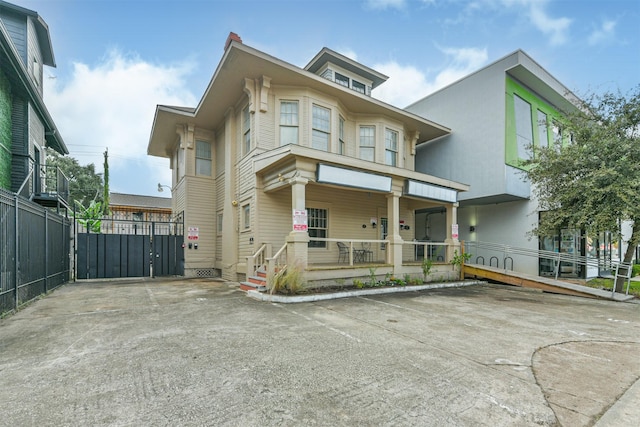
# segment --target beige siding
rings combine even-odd
[[[292,229],[291,206],[291,191],[290,187],[286,187],[279,191],[271,193],[259,195],[259,204],[260,208],[257,219],[260,225],[260,241],[256,242],[257,245],[267,243],[272,245],[274,252],[278,250],[285,242],[285,238]]]
[[[218,214],[222,212],[225,196],[224,190],[225,182],[225,174],[222,174],[217,177],[215,185],[216,187],[215,215],[216,220],[217,222]],[[221,263],[222,259],[223,243],[223,234],[218,234],[217,231],[218,225],[216,221],[216,260],[216,261]],[[217,268],[222,268],[218,266]]]
[[[214,207],[215,199],[215,190],[214,181],[208,178],[188,177],[187,198],[187,209],[189,214],[186,218],[185,227],[185,232],[190,227],[198,227],[199,237],[197,241],[198,249],[186,249],[187,268],[211,268],[214,266],[215,254],[215,211]]]

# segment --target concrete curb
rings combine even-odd
[[[640,402],[640,380],[638,380],[610,407],[596,423],[594,427],[601,427],[630,426],[640,424],[640,405],[637,404]]]
[[[299,295],[289,296],[264,293],[253,290],[247,291],[247,296],[255,299],[261,301],[277,303],[292,303],[311,302],[360,296],[376,295],[417,291],[448,288],[454,288],[475,285],[486,284],[486,281],[471,280],[463,281],[451,282],[423,285],[399,286],[380,288],[359,289],[355,290],[341,292],[306,295]]]

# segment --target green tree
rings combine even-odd
[[[93,163],[85,166],[81,166],[76,159],[69,156],[62,156],[53,150],[47,150],[47,165],[52,166],[58,166],[65,174],[69,180],[69,186],[70,194],[68,202],[72,208],[77,207],[76,202],[78,202],[83,206],[89,206],[92,201],[103,202],[103,181],[101,176],[97,174]]]
[[[563,146],[535,147],[533,157],[524,164],[528,167],[526,174],[531,182],[540,210],[546,211],[534,233],[539,236],[552,235],[562,228],[582,229],[591,236],[608,230],[617,238],[622,238],[620,224],[625,221],[631,223],[632,233],[627,240],[628,247],[624,255],[623,262],[631,263],[635,249],[640,242],[640,85],[625,95],[618,93],[592,94],[583,100],[576,111],[565,113],[562,124]],[[618,281],[615,290],[620,292],[624,281]]]

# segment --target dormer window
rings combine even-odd
[[[343,75],[336,72],[335,75],[335,82],[346,87],[350,87],[350,79],[346,76]]]
[[[366,94],[366,88],[365,84],[359,82],[355,80],[353,80],[352,83],[352,89],[357,92],[364,94]]]

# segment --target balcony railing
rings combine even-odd
[[[58,166],[36,165],[31,162],[29,171],[17,193],[22,196],[35,201],[44,206],[51,206],[62,205],[68,208],[69,194],[69,179]]]

